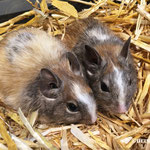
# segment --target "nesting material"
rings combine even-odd
[[[78,3],[82,3],[91,7],[78,13],[76,9],[70,3],[57,0],[42,0],[40,4],[37,0],[34,5],[30,0],[26,0],[35,8],[32,10],[24,13],[14,18],[0,24],[0,40],[4,38],[10,32],[27,26],[39,28],[45,30],[49,34],[54,36],[59,35],[63,39],[65,32],[65,28],[75,20],[85,18],[89,16],[100,20],[108,25],[110,29],[114,31],[120,37],[125,40],[130,36],[132,37],[131,51],[134,58],[136,67],[138,72],[138,90],[133,100],[133,103],[128,112],[125,114],[113,116],[110,115],[106,116],[98,112],[98,118],[96,124],[91,126],[83,125],[58,126],[50,125],[50,126],[42,124],[35,124],[35,120],[38,112],[36,112],[27,120],[24,116],[20,109],[18,114],[6,106],[1,102],[0,104],[0,149],[5,150],[9,149],[10,150],[23,149],[32,150],[47,149],[56,150],[60,149],[65,150],[72,149],[76,150],[85,149],[92,149],[96,150],[103,149],[109,150],[113,149],[118,150],[127,149],[138,150],[143,149],[150,150],[150,4],[145,0],[119,0],[114,2],[113,0],[94,0],[94,2],[87,2],[80,0],[70,0]],[[48,9],[48,3],[51,3],[56,9]],[[31,17],[26,23],[18,23],[22,20]],[[4,99],[1,96],[1,101]]]

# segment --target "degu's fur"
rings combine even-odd
[[[39,120],[49,123],[63,123],[67,124],[74,123],[94,123],[96,120],[96,105],[92,95],[92,92],[83,79],[80,64],[76,56],[72,52],[67,52],[65,47],[55,38],[50,36],[45,32],[38,29],[32,28],[26,28],[16,31],[12,32],[5,37],[0,43],[0,93],[3,97],[4,103],[17,110],[20,107],[25,114],[32,111],[39,110]]]
[[[67,26],[65,34],[63,41],[67,47],[73,51],[76,54],[82,65],[84,75],[88,83],[92,89],[94,94],[100,111],[102,110],[106,111],[110,111],[112,113],[123,113],[127,111],[131,103],[131,100],[133,97],[137,88],[137,75],[135,67],[133,61],[133,59],[130,53],[130,42],[131,38],[124,42],[117,36],[112,33],[107,27],[97,20],[90,18],[87,19],[79,20],[70,24],[72,25]]]

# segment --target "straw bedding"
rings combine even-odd
[[[132,55],[133,55],[138,73],[138,90],[133,100],[132,105],[127,113],[125,114],[113,116],[109,115],[104,115],[98,112],[98,118],[96,124],[91,126],[83,125],[57,126],[40,124],[34,123],[39,112],[35,112],[27,119],[20,110],[16,112],[7,107],[1,101],[0,106],[0,150],[14,150],[18,149],[23,150],[49,149],[54,150],[60,149],[65,150],[72,149],[70,150],[89,149],[97,150],[101,149],[112,150],[110,149],[119,150],[126,150],[130,149],[135,150],[150,150],[150,4],[148,4],[148,0],[124,0],[120,1],[106,0],[94,0],[93,2],[89,2],[78,0],[70,0],[78,3],[82,3],[91,7],[80,12],[79,12],[70,4],[67,2],[56,0],[42,0],[40,4],[37,0],[35,4],[27,0],[35,9],[24,13],[12,19],[0,24],[0,40],[4,38],[10,32],[26,26],[30,26],[42,29],[54,36],[59,35],[63,39],[66,27],[75,20],[79,18],[93,17],[104,22],[120,37],[125,40],[130,36],[132,37],[131,46]],[[47,4],[51,3],[56,9],[48,9]],[[20,23],[18,22],[26,18],[31,18],[25,23]]]

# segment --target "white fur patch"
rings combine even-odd
[[[48,98],[46,97],[44,98],[48,101],[55,101],[57,99],[52,98]]]
[[[109,40],[110,39],[110,35],[106,34],[103,34],[99,28],[94,28],[92,29],[87,31],[87,33],[90,37],[94,37],[101,41]]]
[[[116,75],[115,76],[116,78],[115,79],[116,85],[117,83],[118,88],[120,91],[118,97],[119,95],[118,99],[120,106],[125,106],[125,89],[123,81],[123,76],[122,78],[123,73],[114,66],[114,70]]]
[[[94,74],[92,73],[91,73],[88,69],[87,71],[88,75],[92,76]]]
[[[93,98],[87,93],[86,92],[85,90],[84,92],[82,86],[76,83],[73,83],[73,89],[72,89],[77,98],[77,100],[81,102],[82,103],[87,106],[89,114],[91,115],[91,119],[93,123],[95,122],[97,118],[96,111],[96,104]]]

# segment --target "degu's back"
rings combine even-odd
[[[40,113],[40,120],[43,120],[47,122],[64,123],[77,123],[81,122],[86,123],[94,123],[96,120],[96,105],[91,93],[91,89],[87,86],[81,74],[82,74],[79,61],[73,53],[67,51],[65,47],[55,38],[50,36],[45,32],[38,29],[32,28],[27,28],[16,31],[9,33],[6,38],[0,42],[0,92],[3,97],[3,102],[15,109],[21,108],[25,113],[39,109]]]
[[[4,96],[9,95],[9,92],[14,93],[29,82],[36,77],[41,68],[57,62],[59,57],[65,52],[65,48],[54,38],[53,38],[47,34],[43,31],[33,28],[27,28],[25,29],[19,30],[11,33],[5,38],[1,41],[0,46],[0,81],[1,91],[6,94]]]

